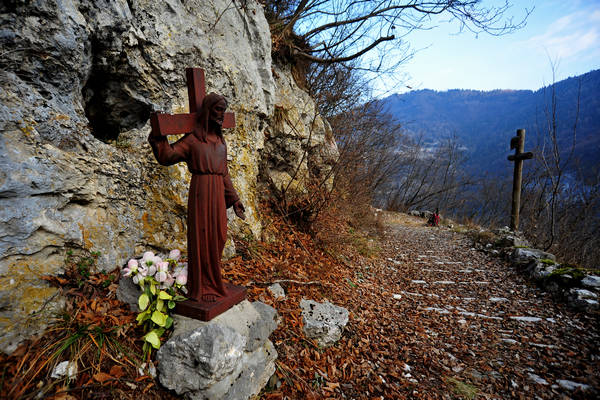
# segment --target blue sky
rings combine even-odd
[[[433,89],[437,90],[464,89],[492,90],[497,89],[537,89],[552,82],[551,60],[555,63],[556,81],[600,68],[600,0],[513,0],[512,15],[522,16],[525,8],[530,9],[535,7],[524,28],[508,35],[496,37],[485,34],[475,35],[467,31],[457,35],[458,25],[436,20],[437,27],[431,30],[413,32],[406,38],[413,50],[417,50],[413,58],[404,63],[395,77],[399,84],[392,91],[401,93],[409,90],[406,85],[416,89]],[[387,78],[380,86],[386,86],[388,93],[394,79]],[[484,5],[491,2],[483,1]],[[380,91],[375,94],[382,95]]]

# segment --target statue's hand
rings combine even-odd
[[[235,214],[240,218],[243,220],[245,220],[245,209],[241,201],[237,201],[233,206]]]

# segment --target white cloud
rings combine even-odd
[[[553,23],[543,34],[535,36],[526,41],[527,45],[540,53],[545,53],[552,59],[558,59],[565,60],[583,53],[600,49],[600,31],[597,26],[600,19],[600,10],[596,10],[592,12],[584,11],[579,11],[560,18]]]

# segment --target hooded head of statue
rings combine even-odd
[[[222,142],[223,141],[222,126],[225,112],[227,108],[227,100],[222,96],[212,92],[204,97],[202,104],[201,110],[198,117],[198,127],[195,132],[196,136],[203,142],[206,142],[206,138],[209,128],[213,129]]]

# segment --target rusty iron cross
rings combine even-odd
[[[514,171],[511,214],[510,229],[514,231],[518,230],[520,205],[520,199],[522,180],[522,176],[523,160],[534,158],[532,152],[524,152],[525,130],[523,129],[517,129],[517,135],[511,139],[510,145],[510,149],[515,149],[515,154],[508,156],[508,161],[515,161]]]
[[[155,113],[151,114],[151,124],[153,131],[158,132],[163,136],[174,135],[192,132],[197,121],[197,117],[200,112],[205,94],[205,77],[204,70],[200,68],[186,68],[186,78],[188,90],[189,106],[189,113],[185,114],[177,114]],[[231,112],[226,112],[224,118],[222,128],[231,128],[235,127],[235,114]]]

